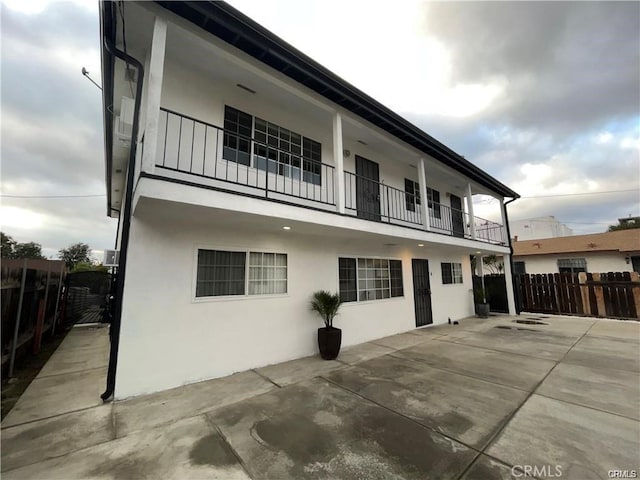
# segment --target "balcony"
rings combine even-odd
[[[278,145],[235,131],[231,131],[161,107],[155,166],[156,173],[163,176],[187,180],[196,184],[237,194],[263,198],[309,208],[338,213],[338,185],[336,167],[318,160],[320,154],[292,135],[286,145]],[[506,232],[502,225],[479,217],[473,217],[464,211],[427,199],[428,214],[426,227],[423,214],[424,203],[418,194],[404,191],[373,179],[344,170],[344,214],[367,220],[385,223],[498,245],[507,245]]]

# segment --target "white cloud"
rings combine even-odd
[[[68,0],[64,1],[60,0],[3,0],[0,2],[10,9],[23,14],[34,15],[41,13],[50,6],[55,6],[64,3],[71,3],[85,8],[89,10],[95,10],[97,1],[93,0]]]
[[[497,78],[488,83],[465,84],[452,82],[451,54],[441,42],[424,32],[424,2],[409,0],[395,3],[393,8],[382,2],[337,1],[317,2],[279,2],[275,8],[273,2],[256,2],[248,0],[233,0],[233,5],[348,81],[397,112],[465,117],[479,113],[491,105],[505,89],[505,80]],[[308,35],[312,24],[318,28],[327,28],[320,34]],[[304,15],[308,16],[302,30],[296,26]]]
[[[15,228],[21,230],[37,230],[41,228],[45,222],[46,217],[26,208],[22,208],[2,205],[0,209],[2,220],[2,229],[8,228]]]
[[[625,136],[620,143],[620,148],[625,149],[640,149],[640,138],[626,137]]]
[[[610,142],[613,138],[613,136],[610,132],[606,131],[605,131],[598,134],[595,139],[597,143],[598,143],[602,144]]]

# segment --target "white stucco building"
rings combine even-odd
[[[518,220],[511,220],[509,225],[511,237],[520,241],[525,240],[564,237],[575,235],[573,230],[559,221],[553,216],[545,216]]]
[[[107,215],[119,218],[118,243],[120,262],[107,395],[125,398],[317,353],[316,330],[322,323],[308,308],[311,293],[320,289],[339,291],[344,303],[335,325],[343,329],[343,347],[423,326],[474,315],[469,254],[510,254],[504,202],[518,197],[511,189],[223,2],[124,2],[123,9],[108,1],[101,4],[101,19],[107,196]],[[502,224],[475,218],[471,198],[476,194],[490,195],[500,200]],[[511,282],[508,282],[510,312],[515,312]]]

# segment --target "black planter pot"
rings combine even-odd
[[[334,360],[338,355],[340,350],[342,333],[341,329],[333,327],[322,327],[318,329],[318,344],[321,356],[324,360]]]
[[[490,311],[490,307],[488,303],[479,303],[475,305],[476,309],[476,313],[478,317],[483,318],[488,318],[489,316]]]

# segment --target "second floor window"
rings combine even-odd
[[[438,219],[442,218],[441,217],[440,196],[439,191],[427,187],[428,205],[429,209],[433,210],[433,216]]]
[[[251,166],[251,145],[253,141],[254,168],[316,185],[322,185],[321,148],[320,143],[268,121],[245,113],[225,105],[225,127],[223,159]],[[250,138],[253,131],[254,139]]]
[[[419,183],[409,179],[405,179],[405,188],[406,206],[406,210],[414,212],[417,210],[415,206],[421,204],[420,198],[420,194]]]
[[[416,212],[416,205],[421,205],[420,192],[419,183],[410,179],[405,179],[405,191],[406,209],[412,212]],[[433,218],[441,219],[440,196],[439,191],[427,187],[428,207],[432,211]]]
[[[248,166],[250,165],[250,149],[252,130],[252,116],[231,107],[225,106],[224,132],[223,159]]]

